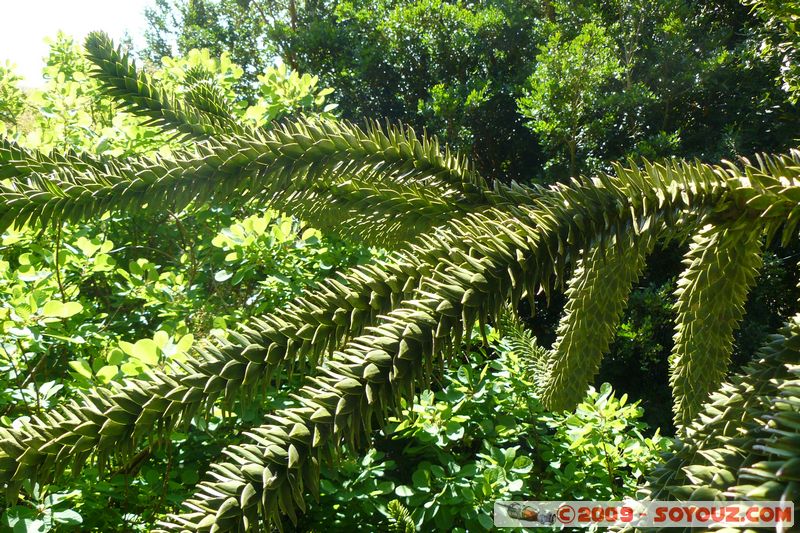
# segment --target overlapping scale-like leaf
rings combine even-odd
[[[202,67],[196,66],[189,69],[185,74],[183,84],[187,87],[183,97],[186,102],[203,112],[213,115],[225,121],[232,120],[231,110],[234,103],[230,101],[221,88],[215,83],[214,76]]]
[[[475,186],[474,193],[461,192],[446,185],[468,171],[459,166],[458,158],[440,153],[432,141],[417,138],[413,131],[399,128],[364,130],[343,122],[299,120],[269,131],[247,136],[216,138],[197,144],[195,149],[167,157],[131,160],[124,163],[105,162],[100,166],[76,168],[51,157],[41,162],[29,153],[24,166],[11,156],[0,160],[0,172],[18,173],[16,178],[0,187],[0,227],[30,223],[47,223],[50,219],[77,220],[97,216],[108,210],[181,209],[193,201],[241,202],[255,197],[302,217],[322,229],[361,237],[371,244],[390,246],[419,234],[420,228],[429,229],[489,201],[484,185]]]
[[[428,380],[435,354],[450,352],[470,325],[495,314],[510,295],[512,300],[531,288],[531,279],[557,281],[564,269],[546,262],[558,253],[568,264],[571,256],[603,232],[614,236],[622,227],[643,231],[651,224],[664,224],[680,233],[680,220],[691,223],[693,217],[685,218],[692,206],[705,216],[710,211],[724,211],[726,217],[756,218],[760,211],[741,206],[741,189],[731,195],[726,185],[728,178],[720,169],[698,166],[688,168],[707,177],[698,183],[673,178],[674,166],[655,166],[645,172],[657,175],[658,186],[648,190],[636,179],[600,177],[590,185],[577,183],[531,201],[533,208],[524,224],[516,214],[500,225],[473,216],[463,222],[463,242],[471,247],[462,266],[446,261],[423,280],[416,298],[408,299],[387,315],[383,322],[352,341],[330,359],[320,377],[311,379],[297,395],[298,406],[277,412],[269,418],[272,423],[250,431],[248,442],[225,449],[226,460],[211,466],[211,479],[202,483],[193,498],[186,502],[188,512],[165,521],[164,528],[194,531],[224,531],[255,527],[262,522],[278,525],[282,514],[292,519],[304,508],[304,492],[315,492],[320,462],[334,460],[340,447],[356,448],[367,443],[371,427],[383,419],[384,413],[397,405],[399,396],[412,399],[416,384]],[[762,194],[757,185],[745,193]],[[576,202],[576,198],[591,198],[598,202]],[[652,211],[643,210],[646,205],[654,206]]]
[[[548,350],[538,344],[537,340],[533,335],[530,330],[526,329],[516,314],[509,309],[502,313],[499,318],[499,328],[502,335],[502,340],[510,351],[514,353],[525,365],[529,378],[537,387],[541,387],[547,374],[549,354]]]
[[[228,531],[280,525],[282,515],[294,519],[304,508],[304,494],[316,492],[320,463],[368,443],[371,428],[430,378],[435,360],[456,350],[475,323],[495,320],[508,303],[560,285],[577,258],[583,259],[568,288],[571,297],[548,374],[552,399],[563,394],[569,404],[585,390],[655,233],[683,237],[707,222],[715,228],[745,227],[790,241],[800,220],[800,156],[797,152],[724,167],[685,162],[626,167],[618,165],[614,176],[604,175],[546,189],[497,184],[491,191],[466,160],[406,128],[356,127],[345,122],[301,119],[264,131],[233,124],[219,96],[198,83],[182,100],[159,88],[103,35],[92,35],[87,42],[101,82],[126,108],[198,144],[174,157],[117,162],[67,155],[29,153],[9,143],[0,148],[0,226],[88,218],[113,209],[179,209],[194,201],[237,202],[257,198],[303,218],[322,229],[361,238],[372,244],[407,246],[385,262],[360,267],[316,287],[288,307],[233,331],[228,342],[200,346],[183,366],[107,389],[98,389],[17,429],[0,429],[0,477],[13,492],[24,479],[50,480],[67,466],[76,470],[94,454],[101,462],[116,453],[129,455],[146,436],[156,440],[221,396],[230,403],[298,366],[308,375],[292,406],[269,415],[269,423],[250,430],[242,443],[228,447],[187,504],[188,511],[165,522],[165,529]],[[719,390],[687,429],[684,443],[653,479],[650,491],[676,497],[722,495],[794,497],[797,417],[797,321],[762,354],[762,361]],[[691,304],[684,310],[684,322],[704,307]],[[312,370],[321,355],[332,352],[317,373]]]
[[[185,138],[203,138],[213,135],[236,135],[245,133],[247,129],[243,127],[229,115],[212,112],[216,107],[216,102],[211,95],[195,90],[190,101],[182,100],[156,83],[145,73],[138,71],[128,53],[117,47],[105,33],[93,32],[86,38],[86,49],[88,57],[95,67],[92,74],[103,86],[107,95],[115,99],[122,107],[149,119],[148,124],[175,131]]]
[[[582,400],[600,366],[601,360],[615,336],[616,329],[633,283],[637,280],[644,267],[646,258],[655,242],[655,231],[649,230],[639,235],[628,235],[623,242],[606,242],[604,246],[596,246],[586,251],[577,267],[566,292],[568,298],[563,317],[557,330],[558,338],[548,358],[547,368],[540,394],[543,405],[552,410],[572,409]]]
[[[269,415],[270,423],[248,432],[248,441],[225,449],[225,460],[212,464],[210,478],[200,484],[193,498],[186,502],[188,511],[163,523],[166,529],[197,531],[228,531],[255,527],[262,522],[279,526],[282,514],[293,520],[305,508],[304,493],[316,491],[320,463],[334,460],[341,445],[353,450],[368,444],[371,428],[383,420],[387,411],[397,408],[400,398],[413,399],[417,384],[429,380],[436,355],[452,353],[475,322],[496,318],[509,300],[516,300],[526,291],[535,291],[540,283],[558,282],[561,274],[550,266],[549,257],[559,252],[567,263],[601,233],[615,235],[618,227],[647,224],[638,214],[641,198],[632,200],[626,183],[601,178],[594,184],[577,182],[571,187],[558,187],[534,200],[526,218],[497,213],[497,219],[474,215],[452,225],[464,252],[460,262],[444,260],[422,280],[415,297],[406,299],[379,323],[332,355],[317,377],[310,378],[295,396],[298,405]],[[647,215],[661,223],[684,211],[683,195],[677,195],[674,203],[666,202],[658,212]],[[593,191],[596,205],[569,201],[584,187]],[[619,202],[628,203],[625,209],[608,210]],[[589,233],[577,230],[590,225],[596,230]],[[713,192],[706,199],[718,199]]]
[[[9,178],[19,180],[34,174],[47,174],[62,168],[68,168],[79,171],[92,168],[103,169],[106,163],[101,159],[85,153],[57,153],[47,154],[37,151],[26,149],[7,139],[0,137],[0,180]]]
[[[205,411],[220,396],[230,404],[292,373],[295,367],[311,375],[319,359],[375,322],[377,317],[397,305],[414,290],[423,274],[448,257],[452,248],[457,258],[461,254],[450,237],[438,232],[427,237],[422,244],[411,244],[408,250],[394,253],[387,260],[353,268],[314,287],[282,309],[258,318],[232,332],[227,341],[207,342],[192,350],[187,360],[169,373],[155,372],[146,379],[130,379],[112,388],[98,389],[51,412],[33,418],[24,426],[14,429],[0,429],[0,478],[11,486],[17,486],[24,480],[34,478],[47,483],[68,466],[76,473],[92,454],[102,462],[109,458],[129,456],[143,440],[155,444],[177,424],[187,422],[200,411]]]
[[[403,271],[415,272],[399,259],[378,269],[374,264],[356,268],[339,277],[328,280],[284,308],[266,316],[251,320],[250,324],[230,333],[229,340],[202,344],[190,353],[187,361],[169,372],[154,372],[145,379],[129,379],[120,384],[94,390],[51,411],[33,418],[24,427],[0,429],[0,478],[12,488],[33,477],[47,483],[67,467],[78,472],[91,454],[102,463],[108,458],[123,458],[132,454],[144,440],[156,445],[176,424],[188,422],[192,416],[214,404],[215,399],[221,396],[230,404],[290,374],[295,366],[310,374],[320,358],[346,338],[359,333],[381,313],[402,297],[406,283],[413,285],[414,280]]]
[[[753,361],[714,392],[661,465],[649,476],[649,480],[640,490],[640,497],[653,500],[691,500],[798,501],[800,494],[796,464],[800,463],[800,363],[800,315],[796,315],[778,334],[772,335]],[[735,532],[753,530],[732,528],[724,530]]]
[[[676,322],[675,344],[670,359],[671,374],[670,379],[674,400],[675,425],[680,428],[691,422],[711,392],[719,387],[727,372],[733,345],[733,333],[742,318],[748,292],[761,265],[761,228],[742,221],[735,225],[717,226],[707,225],[693,238],[684,261],[686,268],[678,280],[675,309],[677,315]]]

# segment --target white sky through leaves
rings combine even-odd
[[[16,71],[24,77],[26,86],[37,86],[42,84],[41,71],[44,57],[49,50],[44,38],[55,36],[59,29],[81,42],[87,33],[94,30],[105,30],[113,39],[118,40],[127,32],[131,35],[137,48],[143,45],[142,37],[145,25],[144,8],[153,5],[153,0],[0,0],[0,65],[8,61],[16,65]]]

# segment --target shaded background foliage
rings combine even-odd
[[[604,170],[608,162],[624,158],[696,157],[707,162],[765,151],[778,152],[794,146],[800,120],[793,90],[795,26],[792,2],[766,2],[655,0],[496,2],[450,2],[425,0],[388,2],[365,1],[297,3],[296,15],[263,27],[272,54],[281,56],[304,72],[317,73],[343,103],[341,114],[347,118],[380,117],[421,127],[470,154],[485,175],[505,181],[554,181],[566,179],[571,173]],[[657,253],[652,267],[633,293],[620,335],[599,375],[645,402],[648,420],[670,431],[666,374],[673,333],[669,304],[673,280],[658,272],[675,272],[682,252],[676,248]],[[791,279],[797,268],[794,254],[766,264],[736,342],[734,364],[745,362],[766,335],[786,317],[797,294]],[[553,340],[561,301],[550,312],[539,310],[534,328],[542,339]],[[604,50],[583,72],[545,68],[559,58],[567,65],[584,61],[588,52]],[[195,29],[186,25],[164,39],[176,38]],[[576,114],[569,105],[576,97],[585,102]],[[581,115],[571,134],[566,118]],[[250,2],[248,12],[255,16],[257,2]],[[574,169],[571,162],[569,145],[574,144]],[[207,28],[222,27],[224,18]],[[185,5],[199,7],[204,1]]]
[[[531,119],[531,104],[523,98],[532,86],[549,78],[560,87],[544,115],[549,127],[558,127],[557,111],[565,104],[564,98],[577,92],[589,103],[581,114],[584,131],[577,143],[578,171],[591,172],[607,162],[630,156],[658,157],[677,156],[713,160],[765,150],[778,151],[791,147],[800,117],[779,77],[785,57],[780,48],[764,44],[785,41],[780,23],[765,24],[738,1],[630,0],[599,1],[575,0],[448,2],[441,0],[266,3],[262,1],[204,0],[168,3],[163,0],[150,13],[149,58],[173,49],[184,52],[187,45],[228,52],[242,64],[255,65],[265,57],[279,57],[299,71],[320,76],[322,85],[335,88],[344,118],[380,117],[421,127],[473,155],[484,175],[504,180],[557,180],[569,174],[568,155],[562,146],[552,145],[524,127]],[[604,37],[592,40],[586,50],[604,48],[609,51],[591,67],[605,73],[588,84],[579,76],[562,76],[556,71],[539,73],[542,61],[558,50],[568,61],[579,61],[582,49],[566,46],[586,33],[588,26]],[[239,17],[261,18],[261,47],[249,47],[250,27],[245,27],[241,40],[224,46]]]
[[[599,170],[621,158],[695,157],[710,161],[794,147],[800,119],[798,112],[796,2],[565,0],[451,2],[440,0],[259,1],[255,0],[155,0],[148,14],[147,49],[137,51],[153,75],[181,93],[194,81],[189,73],[197,68],[222,89],[240,118],[262,125],[299,113],[320,113],[357,120],[365,116],[412,124],[472,156],[483,174],[496,180],[548,183]],[[281,213],[201,206],[187,213],[112,218],[42,230],[3,233],[0,267],[3,381],[0,402],[3,424],[14,425],[91,385],[138,374],[180,356],[197,339],[279,305],[310,283],[383,252],[331,238]],[[672,433],[667,365],[673,334],[672,292],[683,250],[676,246],[656,252],[633,292],[616,340],[597,377],[597,389],[575,414],[545,415],[512,348],[491,333],[489,345],[462,355],[487,370],[477,377],[455,361],[415,406],[377,437],[372,452],[323,475],[322,502],[308,513],[301,527],[311,530],[333,526],[364,529],[390,521],[389,502],[398,499],[421,529],[481,528],[491,501],[501,496],[531,494],[606,499],[632,489],[663,442],[641,423]],[[26,500],[4,512],[4,525],[26,531],[144,529],[188,495],[198,475],[224,445],[237,441],[241,423],[261,416],[254,405],[195,422],[190,433],[173,435],[171,448],[145,453],[97,485],[92,467],[83,472],[76,491],[28,486]],[[0,133],[34,149],[74,149],[116,157],[173,150],[176,142],[115,107],[87,76],[87,62],[68,36],[53,38],[42,90],[24,91],[11,66],[0,67]],[[748,361],[765,336],[795,310],[798,248],[769,249],[734,346],[734,369]],[[522,303],[525,320],[543,346],[551,344],[564,299],[537,297],[535,310]],[[618,442],[613,480],[598,461],[597,443]],[[642,404],[644,411],[613,398],[604,381]],[[280,406],[283,397],[263,398],[262,408]],[[625,434],[635,434],[629,450]]]

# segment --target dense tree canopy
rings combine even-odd
[[[800,156],[796,150],[800,5],[793,1],[585,0],[484,1],[406,0],[287,1],[241,0],[154,0],[148,12],[147,49],[117,48],[103,33],[92,33],[82,47],[62,33],[51,39],[43,88],[26,90],[11,65],[0,66],[0,478],[0,529],[23,531],[255,530],[281,527],[301,531],[471,531],[492,528],[491,507],[497,499],[748,498],[796,501],[798,402]]]
[[[471,3],[425,0],[267,3],[262,1],[204,0],[170,3],[160,0],[160,17],[152,18],[149,57],[156,57],[167,50],[161,42],[178,42],[178,51],[190,46],[229,51],[240,64],[255,65],[276,56],[299,71],[320,76],[323,85],[335,88],[344,118],[378,117],[422,127],[473,156],[479,169],[489,176],[520,181],[562,179],[570,174],[570,142],[554,141],[552,133],[565,126],[559,117],[528,119],[532,111],[556,104],[544,86],[561,82],[559,69],[546,68],[539,60],[560,43],[573,43],[571,53],[566,48],[561,54],[580,54],[579,43],[593,35],[590,53],[614,73],[571,89],[581,103],[581,134],[574,140],[578,171],[601,170],[608,161],[630,156],[659,157],[677,155],[713,160],[765,150],[786,150],[800,121],[793,100],[792,85],[783,83],[793,71],[791,8],[787,2],[755,2],[769,24],[765,24],[746,6],[735,1],[631,0],[598,1],[588,0],[484,1]],[[243,18],[259,22],[256,27],[235,22]],[[169,27],[160,22],[170,16],[177,22]]]

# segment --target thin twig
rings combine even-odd
[[[272,25],[271,24],[261,6],[258,2],[257,0],[252,0],[251,2],[256,8],[260,14],[266,26]]]
[[[26,366],[31,372],[35,372],[38,365],[32,369],[30,367],[30,363],[25,353],[25,351],[20,340],[16,339],[17,348]],[[41,408],[40,399],[39,388],[34,379],[32,384],[34,388],[35,393],[36,405],[36,410],[37,414],[41,413]],[[20,389],[22,394],[25,395],[22,391],[24,389]]]
[[[169,214],[174,220],[177,228],[181,236],[182,246],[183,249],[188,251],[190,263],[190,269],[188,283],[189,288],[193,285],[198,270],[197,265],[198,264],[195,249],[195,243],[190,241],[188,234],[183,223],[180,219],[174,212],[170,211]]]
[[[605,431],[601,431],[600,436],[603,448],[608,476],[609,476],[609,484],[613,497],[617,498],[617,493],[613,473],[613,469],[611,463],[610,454],[607,447]],[[602,412],[598,411],[601,419],[603,422],[603,430],[605,429],[606,423],[606,419]]]
[[[27,414],[28,412],[29,414],[32,410],[28,404],[24,390],[23,386],[20,379],[21,374],[15,363],[13,358],[3,346],[3,350],[6,355],[11,366],[14,371],[15,377],[20,393],[20,397],[25,406]],[[14,404],[10,403],[4,414],[7,414],[10,409],[13,408]]]
[[[168,445],[167,446],[168,459],[164,475],[162,486],[162,490],[156,503],[153,509],[153,519],[157,515],[166,497],[173,460],[173,452],[171,440],[167,440]]]
[[[57,222],[57,228],[55,245],[54,258],[54,268],[60,294],[61,294],[61,301],[64,302],[66,298],[66,296],[60,273],[59,258],[60,245],[61,243],[62,222],[59,219]]]

